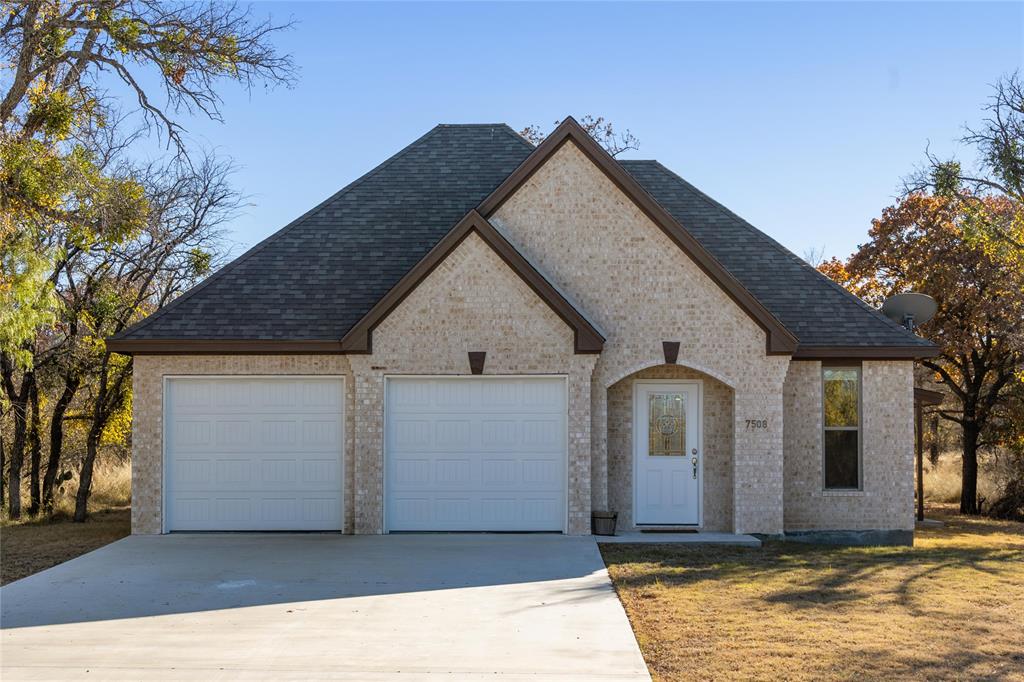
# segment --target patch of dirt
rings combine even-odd
[[[4,525],[0,530],[0,584],[5,584],[49,568],[127,536],[130,532],[130,509],[126,507],[94,512],[85,523],[74,523],[67,519],[31,521]]]

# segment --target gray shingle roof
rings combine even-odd
[[[378,166],[256,246],[162,310],[115,338],[137,339],[247,339],[338,340],[471,209],[481,202],[532,150],[532,146],[505,124],[490,125],[438,126]]]
[[[118,339],[289,340],[338,340],[454,226],[493,191],[534,149],[505,124],[439,126],[253,248],[159,312],[119,335]],[[928,345],[825,278],[793,254],[655,161],[621,161],[622,166],[773,314],[806,346]]]
[[[736,278],[777,318],[799,339],[801,349],[812,346],[932,346],[929,342],[909,332],[851,294],[781,245],[656,161],[622,161],[618,162]]]

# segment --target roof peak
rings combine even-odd
[[[512,128],[507,123],[499,122],[493,123],[439,123],[434,127],[501,127]]]

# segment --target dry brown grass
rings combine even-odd
[[[90,517],[85,523],[77,524],[70,521],[73,514],[78,483],[77,476],[63,484],[56,494],[53,515],[48,518],[33,518],[25,515],[19,520],[0,519],[0,584],[5,584],[71,559],[130,534],[131,467],[129,462],[114,462],[98,461],[94,471],[92,491],[89,503]],[[27,505],[28,493],[27,487],[23,492],[23,503]]]
[[[936,466],[932,466],[926,457],[924,464],[924,485],[926,502],[949,503],[959,503],[960,499],[962,474],[961,476],[962,461],[958,453],[944,453]],[[991,501],[998,497],[1001,487],[1000,483],[991,468],[984,465],[980,467],[978,479],[978,492],[981,498]]]
[[[948,508],[929,511],[947,520],[945,528],[919,530],[914,548],[840,548],[769,542],[761,550],[663,545],[603,545],[602,552],[652,674],[658,680],[709,679],[1024,679],[1024,524],[953,516]]]
[[[85,523],[74,523],[67,519],[26,521],[0,528],[0,584],[5,584],[69,560],[126,536],[130,531],[130,514],[127,508],[94,512]]]
[[[131,468],[130,461],[112,461],[98,460],[94,469],[89,508],[90,513],[129,507],[131,502]],[[63,483],[55,492],[54,507],[52,517],[53,521],[71,518],[75,508],[75,497],[78,487],[78,473],[75,469],[71,479]],[[7,519],[6,508],[0,520],[0,528],[25,523],[32,523],[42,520],[24,515],[18,520]],[[22,507],[27,509],[29,497],[28,484],[25,480],[22,492]]]

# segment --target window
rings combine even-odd
[[[650,456],[683,456],[686,431],[686,418],[685,395],[681,393],[650,393],[649,398],[649,426],[648,442]]]
[[[824,489],[859,489],[860,483],[860,367],[824,367],[823,371]]]

